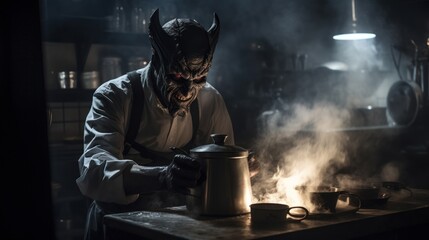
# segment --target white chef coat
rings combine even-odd
[[[78,161],[79,165],[80,176],[76,181],[82,194],[92,199],[109,203],[128,204],[134,202],[139,196],[138,194],[132,195],[126,195],[124,190],[122,172],[127,166],[138,163],[127,156],[123,157],[124,140],[129,123],[133,94],[129,79],[124,75],[104,83],[94,93],[91,107],[87,116],[84,128],[84,151]],[[159,103],[148,79],[148,66],[137,71],[141,74],[141,78],[144,94],[143,109],[139,131],[136,138],[136,142],[152,150],[163,152],[171,152],[170,147],[181,147],[187,144],[192,138],[192,118],[190,113],[183,117],[179,116],[172,118],[168,111]],[[207,82],[199,93],[198,98],[199,114],[199,126],[196,138],[196,145],[200,145],[212,143],[210,134],[215,133],[227,134],[226,144],[234,145],[234,139],[232,123],[223,98],[217,90]]]

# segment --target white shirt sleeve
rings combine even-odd
[[[83,195],[95,200],[125,204],[133,202],[138,198],[138,195],[126,195],[123,186],[123,171],[126,167],[136,163],[128,159],[123,159],[122,153],[124,144],[125,130],[126,123],[128,119],[130,98],[127,91],[118,87],[122,86],[112,82],[105,84],[96,90],[93,97],[93,103],[87,116],[84,128],[84,151],[79,160],[80,177],[76,181],[78,186]],[[122,84],[126,83],[122,81]]]

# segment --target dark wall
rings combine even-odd
[[[2,151],[1,166],[2,198],[1,208],[2,221],[0,233],[13,239],[54,239],[51,203],[50,180],[50,166],[47,136],[47,120],[42,61],[42,54],[39,9],[38,1],[29,1],[24,3],[19,1],[9,1],[0,7],[1,24],[0,43],[1,78],[2,88],[1,92],[2,114]]]

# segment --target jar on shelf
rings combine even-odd
[[[147,33],[147,23],[148,21],[146,11],[147,13],[145,6],[143,6],[142,1],[133,1],[132,4],[130,11],[130,22],[131,32],[136,33]]]
[[[99,72],[97,71],[87,71],[82,73],[81,81],[81,87],[84,89],[96,89],[100,84]]]
[[[108,30],[115,32],[126,32],[127,28],[127,16],[125,2],[122,0],[115,0],[115,1],[112,14],[109,18],[109,25]]]
[[[103,57],[101,63],[101,69],[102,81],[105,82],[109,80],[113,79],[122,75],[122,69],[121,64],[122,61],[120,57],[115,57],[112,56],[108,57]]]
[[[60,87],[61,89],[65,89],[76,88],[77,86],[76,72],[74,71],[60,71],[58,74],[58,78]]]
[[[128,60],[128,71],[133,71],[144,67],[148,64],[148,60],[146,58],[142,57],[130,57]]]

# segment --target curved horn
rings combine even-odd
[[[213,53],[217,43],[219,35],[220,27],[220,22],[218,17],[216,13],[214,13],[213,21],[212,25],[207,32],[208,32],[210,45],[211,47],[211,53]]]
[[[156,9],[150,18],[149,29],[149,37],[151,41],[152,46],[158,54],[163,65],[168,64],[169,61],[173,52],[174,52],[174,42],[172,38],[165,32],[161,25],[159,21],[159,9]]]

